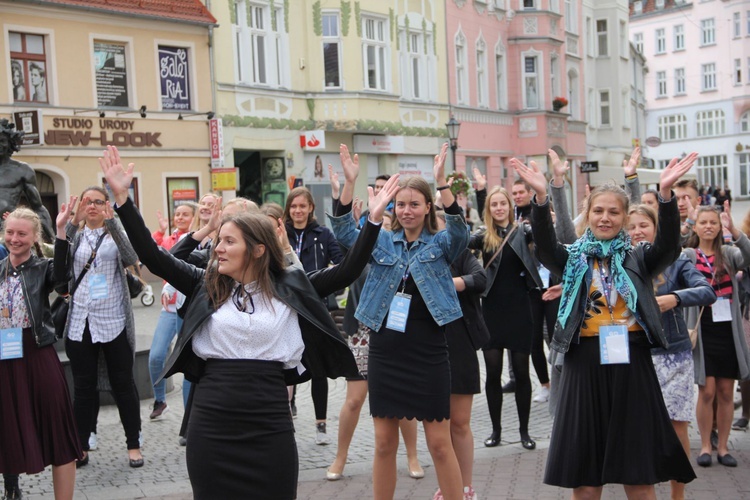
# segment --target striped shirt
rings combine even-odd
[[[717,278],[716,275],[717,270],[714,264],[715,255],[707,256],[697,248],[696,253],[696,269],[703,274],[712,286],[718,298],[719,297],[727,297],[731,298],[733,289],[730,275],[725,268],[723,272]]]

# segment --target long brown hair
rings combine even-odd
[[[510,194],[506,189],[500,186],[494,186],[487,195],[484,211],[484,221],[487,226],[487,230],[484,235],[483,244],[483,248],[484,252],[488,253],[496,251],[502,243],[503,239],[498,233],[499,226],[495,222],[492,216],[491,205],[491,200],[494,195],[500,194],[508,200],[509,208],[508,218],[509,222],[507,229],[510,230],[516,223],[511,215],[514,211],[514,203]]]
[[[245,266],[243,273],[253,267],[259,289],[264,300],[276,296],[271,275],[279,273],[285,268],[285,262],[282,250],[278,241],[274,227],[268,216],[257,213],[240,213],[228,217],[223,220],[218,232],[219,235],[224,224],[232,223],[239,229],[246,247]],[[208,266],[205,279],[207,292],[212,305],[216,310],[229,299],[236,284],[234,279],[218,272],[216,249],[218,244],[214,246]],[[260,257],[254,257],[254,251],[258,245],[265,245],[265,250]]]
[[[291,220],[290,212],[292,203],[294,199],[300,196],[304,197],[308,203],[312,206],[312,209],[308,215],[308,219],[307,224],[309,224],[315,220],[315,204],[314,199],[310,191],[304,185],[296,188],[292,189],[287,198],[284,210],[284,222],[290,222]]]
[[[400,193],[406,189],[411,189],[423,195],[426,202],[430,205],[429,213],[425,215],[424,226],[430,234],[434,234],[438,232],[437,220],[436,219],[434,202],[431,189],[428,183],[422,177],[411,177],[399,181]],[[392,221],[392,232],[399,232],[402,228],[397,217],[394,217]]]
[[[716,210],[719,207],[702,205],[697,208],[696,224],[701,215],[707,213],[714,214],[719,220],[719,229],[718,233],[712,242],[711,247],[714,257],[714,262],[713,266],[715,270],[714,278],[717,279],[722,275],[728,273],[725,263],[724,255],[722,251],[723,243],[723,226],[721,222],[720,213]],[[694,231],[687,244],[687,247],[698,248],[700,244],[700,239]]]

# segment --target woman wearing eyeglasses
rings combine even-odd
[[[100,187],[93,186],[83,191],[78,208],[71,222],[66,225],[66,236],[71,245],[71,257],[67,261],[66,274],[71,277],[68,290],[73,292],[65,331],[66,339],[66,353],[70,361],[74,384],[74,411],[79,438],[84,452],[84,458],[76,464],[80,467],[89,463],[89,437],[94,424],[94,409],[96,404],[99,353],[103,352],[110,384],[125,433],[130,467],[141,467],[144,461],[140,451],[139,436],[141,426],[139,400],[133,373],[135,349],[135,331],[132,307],[126,280],[125,267],[136,263],[137,257],[127,237],[113,216],[106,191]]]
[[[212,217],[219,234],[206,270],[200,269],[159,250],[127,193],[133,174],[133,163],[124,168],[116,148],[110,146],[99,162],[117,201],[116,209],[141,261],[153,272],[171,283],[189,298],[182,330],[162,376],[183,372],[194,384],[187,434],[187,465],[195,499],[233,498],[296,499],[298,460],[292,420],[288,405],[286,385],[303,382],[312,376],[353,377],[358,374],[355,360],[322,301],[309,299],[346,287],[361,273],[377,240],[384,207],[397,189],[398,175],[376,196],[370,196],[370,222],[341,264],[305,275],[302,269],[286,266],[277,232],[285,229],[275,226],[266,214],[242,213],[227,217],[219,224],[220,211],[217,206]]]

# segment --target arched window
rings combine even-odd
[[[739,121],[740,127],[740,132],[750,132],[750,110],[744,112],[741,116]]]
[[[459,32],[455,36],[455,57],[456,79],[456,99],[459,104],[468,104],[469,99],[468,94],[468,80],[467,57],[466,39],[459,28]]]

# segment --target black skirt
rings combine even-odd
[[[734,340],[732,321],[714,323],[712,317],[712,309],[708,306],[701,317],[701,339],[706,377],[712,377],[738,380],[740,377],[740,373]]]
[[[298,472],[298,456],[281,362],[255,360],[207,360],[205,372],[198,383],[193,386],[193,400],[187,431],[187,446],[186,455],[188,471],[195,499],[243,499],[249,496],[255,499],[282,500],[296,499]]]
[[[692,481],[696,476],[670,421],[650,355],[650,345],[644,335],[638,335],[630,344],[630,364],[614,365],[600,365],[598,337],[582,338],[580,344],[572,344],[565,355],[559,391],[559,402],[556,410],[544,479],[544,483],[569,488],[584,486],[601,486],[605,484],[647,485],[673,480],[685,483]]]
[[[479,363],[477,353],[472,344],[464,320],[461,318],[446,325],[446,335],[450,364],[451,388],[451,394],[479,394],[481,390]]]

